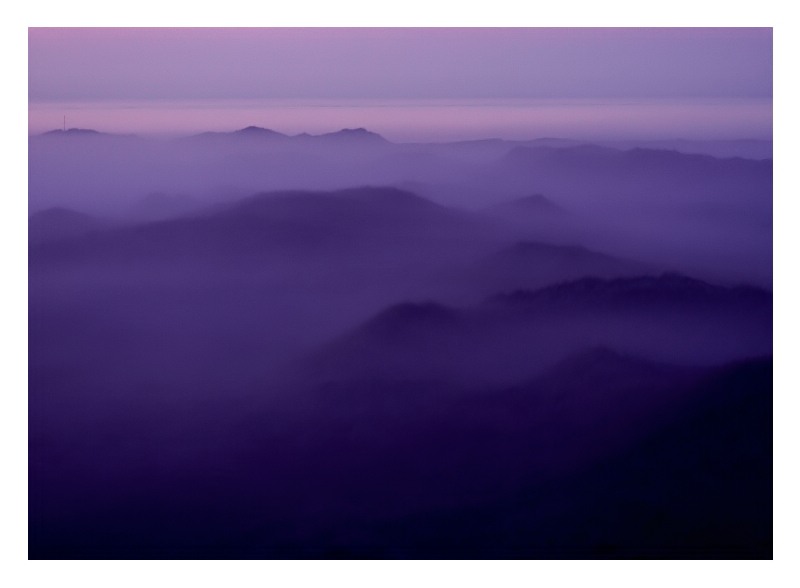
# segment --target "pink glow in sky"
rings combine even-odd
[[[444,136],[643,134],[765,137],[771,135],[772,29],[277,29],[33,29],[29,29],[29,128],[32,133],[58,127],[66,113],[76,126],[133,132],[228,130],[253,123],[288,132],[333,130],[345,126],[365,126],[410,139],[427,129]],[[441,106],[456,101],[452,109]]]

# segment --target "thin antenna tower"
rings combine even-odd
[[[66,118],[64,114],[63,121],[63,130],[65,133],[66,129]]]

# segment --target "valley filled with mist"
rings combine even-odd
[[[254,126],[166,139],[68,128],[29,137],[29,413],[30,557],[34,559],[517,558],[772,558],[772,141],[493,139],[432,143],[398,143],[362,127],[317,135],[289,135]]]

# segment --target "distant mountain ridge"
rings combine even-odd
[[[42,135],[50,136],[73,135],[95,135],[106,134],[93,129],[73,128],[68,129],[56,129],[42,133]]]
[[[363,187],[332,191],[293,190],[263,193],[180,217],[123,227],[100,234],[77,235],[70,243],[58,248],[44,244],[32,251],[32,262],[79,262],[121,259],[140,262],[169,259],[174,256],[190,259],[229,259],[234,262],[279,252],[323,254],[357,250],[362,253],[370,253],[372,245],[391,239],[406,241],[411,234],[417,240],[440,239],[443,232],[462,229],[473,221],[468,215],[439,205],[404,190],[388,187]]]
[[[58,129],[54,129],[40,133],[29,135],[29,138],[109,138],[129,138],[144,139],[148,136],[134,133],[101,131],[90,128],[76,128]]]
[[[728,170],[743,168],[749,170],[772,170],[772,160],[751,160],[739,158],[721,158],[699,153],[686,153],[675,150],[634,147],[630,149],[622,149],[588,143],[565,147],[549,147],[518,146],[511,149],[503,159],[508,164],[531,164],[569,166],[591,171],[602,171],[606,174],[633,171],[640,175],[659,173],[672,173],[676,166],[682,166],[693,172],[711,169]]]
[[[702,364],[704,354],[715,361],[764,354],[771,350],[771,293],[754,287],[723,287],[672,273],[656,277],[650,276],[611,279],[583,278],[544,288],[489,297],[483,304],[460,308],[431,301],[406,302],[390,306],[310,355],[307,373],[334,380],[368,374],[372,377],[396,373],[413,374],[426,378],[467,379],[518,377],[585,346],[604,347],[622,355],[629,346],[648,347],[656,360],[675,337],[685,342],[673,361],[690,357]],[[725,337],[726,347],[711,348],[703,341],[715,341]],[[587,319],[598,321],[594,327],[587,327]]]
[[[263,127],[252,125],[247,127],[233,131],[221,131],[205,132],[187,137],[183,139],[215,139],[238,138],[257,140],[270,140],[281,141],[289,143],[298,142],[304,143],[322,141],[328,142],[335,141],[345,141],[356,144],[365,143],[389,143],[385,138],[378,134],[363,128],[345,128],[338,131],[318,134],[299,133],[294,136]]]
[[[427,143],[414,141],[405,143],[391,142],[381,135],[362,127],[342,129],[338,131],[314,134],[304,132],[292,135],[257,125],[250,125],[233,131],[207,131],[184,137],[189,138],[237,137],[255,139],[282,139],[287,140],[342,139],[411,146],[447,146],[459,149],[483,149],[501,151],[509,151],[515,148],[548,148],[561,149],[592,145],[622,151],[641,149],[677,152],[687,154],[703,154],[720,159],[741,158],[755,160],[772,159],[772,141],[759,139],[707,140],[677,139],[643,140],[587,140],[545,137],[525,140],[492,138]],[[72,136],[109,135],[113,134],[87,128],[72,128],[47,131],[35,136]]]

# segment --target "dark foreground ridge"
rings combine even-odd
[[[513,387],[458,394],[439,385],[371,381],[338,385],[320,391],[318,412],[281,417],[282,427],[267,433],[263,414],[233,433],[244,452],[213,458],[201,467],[225,467],[224,484],[191,469],[161,471],[157,490],[131,486],[120,464],[90,476],[99,486],[85,486],[79,509],[66,509],[78,481],[71,476],[59,490],[60,518],[42,518],[41,464],[34,463],[30,559],[172,559],[176,558],[267,559],[759,559],[772,557],[772,371],[770,358],[749,360],[701,371],[639,361],[602,349],[581,354],[531,382]],[[565,369],[570,362],[599,384],[595,389],[581,385]],[[116,484],[125,484],[121,502],[107,502],[106,492]],[[649,422],[644,430],[630,425]]]

